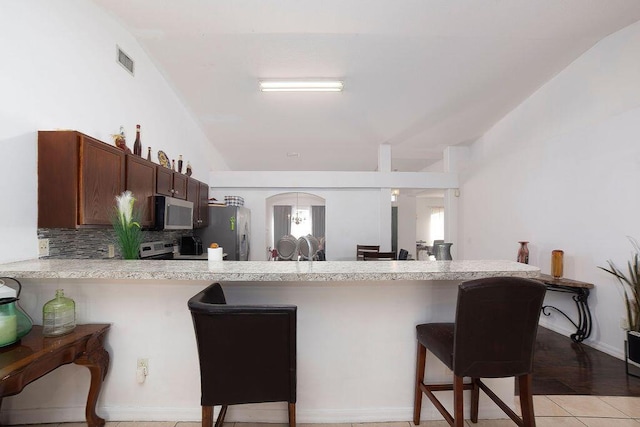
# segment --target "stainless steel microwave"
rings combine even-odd
[[[156,230],[178,230],[193,229],[193,202],[188,201],[166,196],[155,196],[155,206]]]

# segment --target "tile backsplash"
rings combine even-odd
[[[110,227],[105,228],[69,229],[52,229],[38,228],[38,239],[49,239],[49,256],[40,258],[59,259],[104,259],[108,258],[108,245],[114,245],[115,251],[115,258],[121,258],[116,236],[114,230]],[[181,236],[193,234],[192,230],[180,230],[178,231],[143,231],[144,242],[165,240],[164,241],[178,242]]]

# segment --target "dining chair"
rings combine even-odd
[[[227,305],[222,287],[216,282],[189,299],[188,306],[191,312],[196,338],[199,359],[201,383],[202,427],[211,427],[213,423],[213,406],[222,405],[215,426],[222,427],[228,406],[238,404],[268,402],[288,402],[288,413],[289,427],[295,427],[296,383],[296,317],[297,307],[292,305]]]
[[[363,258],[366,261],[387,261],[396,260],[397,256],[395,252],[379,252],[375,253],[371,252],[373,253],[364,253]]]
[[[276,247],[278,254],[278,260],[294,260],[294,257],[297,256],[298,250],[298,240],[291,235],[285,235],[277,242]]]
[[[379,252],[380,245],[357,245],[357,260],[364,260],[364,255],[367,254],[375,253]]]
[[[449,424],[455,427],[464,427],[463,404],[463,390],[471,390],[470,420],[475,424],[478,419],[479,389],[484,391],[518,426],[535,427],[535,421],[531,386],[535,340],[540,313],[546,289],[544,284],[533,280],[509,277],[497,277],[469,281],[459,285],[455,323],[429,323],[416,326],[418,343],[416,367],[414,411],[413,422],[419,426],[423,392],[427,396]],[[498,378],[517,377],[519,386],[519,395],[522,419],[482,382],[480,378]],[[425,384],[424,380],[427,349],[453,372],[453,384]],[[453,389],[453,417],[433,393]],[[470,377],[470,383],[462,382],[465,377]]]

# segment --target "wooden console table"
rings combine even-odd
[[[0,349],[0,406],[3,397],[10,396],[20,393],[26,385],[52,371],[60,366],[71,363],[85,366],[90,370],[91,379],[86,407],[86,419],[89,427],[100,427],[105,424],[105,420],[97,416],[95,410],[102,383],[107,372],[109,363],[109,353],[104,349],[103,342],[110,325],[106,324],[88,324],[77,326],[72,333],[58,337],[47,338],[42,335],[42,326],[34,326],[32,330],[17,343]]]
[[[570,293],[574,294],[572,298],[576,304],[578,315],[578,321],[577,323],[561,310],[554,306],[548,305],[542,307],[542,313],[546,316],[552,314],[547,310],[552,309],[563,315],[570,322],[576,327],[576,333],[569,335],[573,342],[579,343],[590,336],[592,323],[592,319],[588,303],[588,298],[590,293],[590,289],[594,288],[593,284],[564,278],[556,279],[549,275],[542,274],[537,279],[545,284],[547,290],[557,292]]]

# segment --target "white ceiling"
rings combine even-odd
[[[371,171],[377,169],[378,145],[392,144],[392,169],[417,172],[441,158],[445,146],[470,143],[600,39],[640,19],[640,0],[137,0],[94,0],[134,34],[201,124],[211,143],[219,150],[232,170],[290,170]],[[258,90],[259,78],[303,78],[307,77],[337,78],[345,81],[344,93],[263,93]],[[299,153],[299,157],[287,157],[288,152]]]

